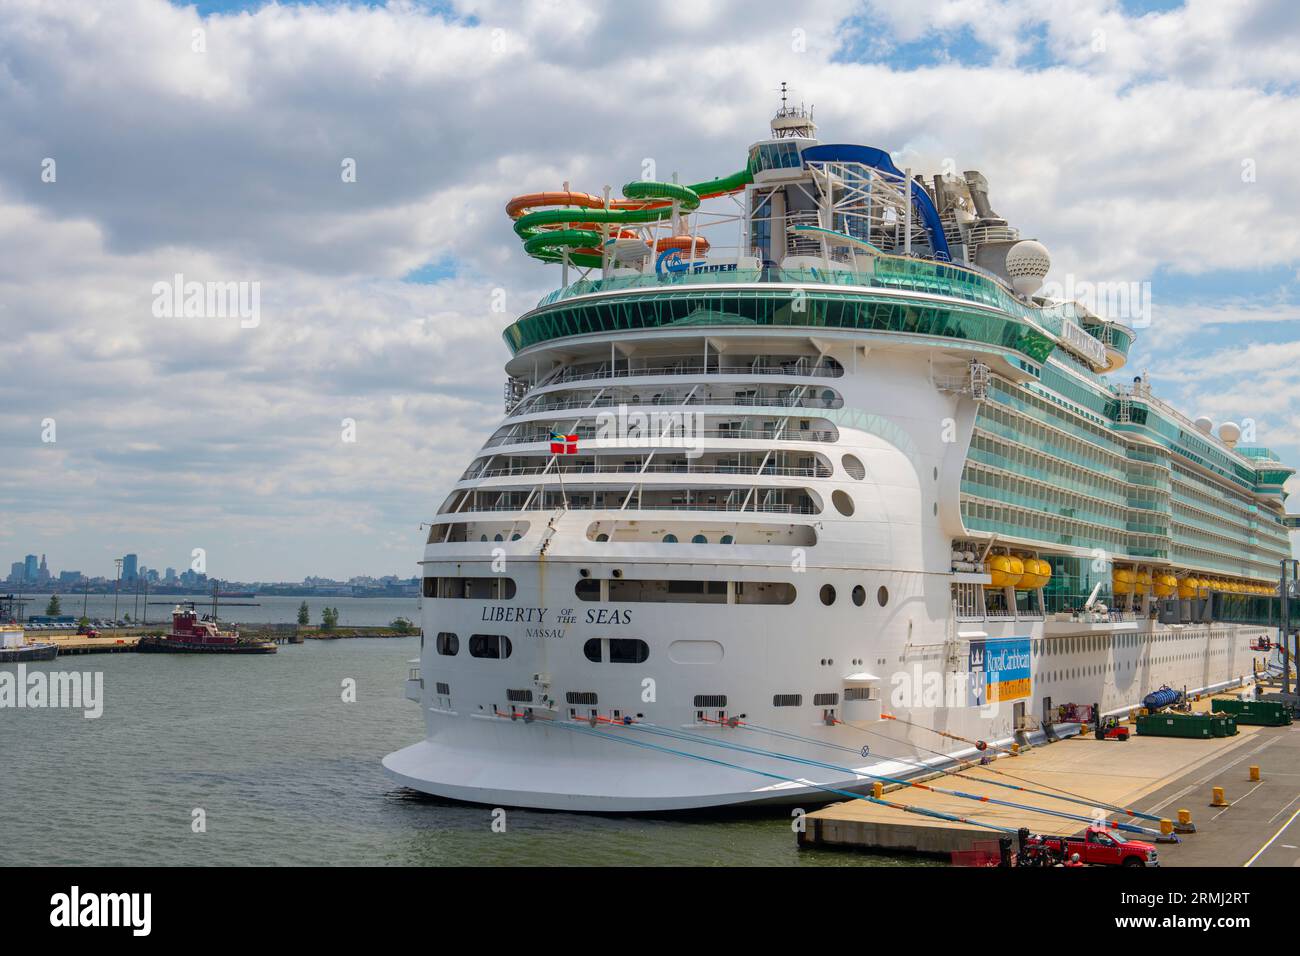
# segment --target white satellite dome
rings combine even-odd
[[[1222,423],[1219,427],[1218,432],[1219,437],[1226,445],[1233,446],[1239,440],[1241,433],[1240,427],[1234,422],[1227,421]]]
[[[1198,430],[1207,435],[1212,433],[1213,425],[1213,420],[1208,416],[1203,415],[1197,417],[1194,421],[1195,426]]]
[[[1023,295],[1030,295],[1040,288],[1050,268],[1051,262],[1047,248],[1036,240],[1022,240],[1011,247],[1006,256],[1006,269],[1015,290]]]

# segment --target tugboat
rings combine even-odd
[[[53,642],[42,642],[26,638],[24,628],[15,624],[0,624],[0,663],[38,661],[46,661],[56,659],[59,645]]]
[[[172,628],[169,634],[142,637],[138,644],[138,651],[149,653],[209,653],[232,654],[268,654],[277,652],[277,645],[271,641],[257,641],[241,638],[237,630],[221,631],[215,618],[205,615],[201,620],[197,615],[193,602],[187,602],[187,606],[179,605],[175,606],[172,613]]]

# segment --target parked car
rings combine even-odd
[[[1067,860],[1075,853],[1079,854],[1080,862],[1089,865],[1124,866],[1159,866],[1157,850],[1153,844],[1135,840],[1127,840],[1116,832],[1102,827],[1091,826],[1081,835],[1068,837],[1035,835],[1030,837],[1030,844],[1036,844]]]

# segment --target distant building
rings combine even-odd
[[[164,582],[169,583],[174,583],[177,579],[176,571],[172,566],[165,569]]]
[[[122,581],[134,581],[138,575],[138,555],[134,553],[130,553],[125,555],[123,559],[122,576]]]
[[[37,579],[39,568],[37,556],[33,554],[25,555],[24,566],[24,581],[27,583],[34,583]]]
[[[61,584],[76,584],[82,582],[84,578],[82,572],[74,570],[68,571],[66,570],[59,573],[58,579]]]
[[[46,583],[50,580],[51,575],[46,562],[46,556],[42,553],[40,560],[37,576],[37,582],[42,584]]]
[[[11,564],[11,570],[8,577],[8,582],[15,585],[23,583],[25,575],[25,566],[23,561],[18,561]]]

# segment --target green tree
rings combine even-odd
[[[299,608],[297,614],[297,623],[300,625],[305,625],[309,624],[309,609],[306,601],[304,599]]]
[[[336,608],[329,608],[328,606],[322,609],[322,620],[321,629],[325,631],[332,631],[337,624],[339,615]]]
[[[59,598],[57,594],[52,594],[46,608],[46,615],[51,616],[57,616],[61,615],[61,607]]]

